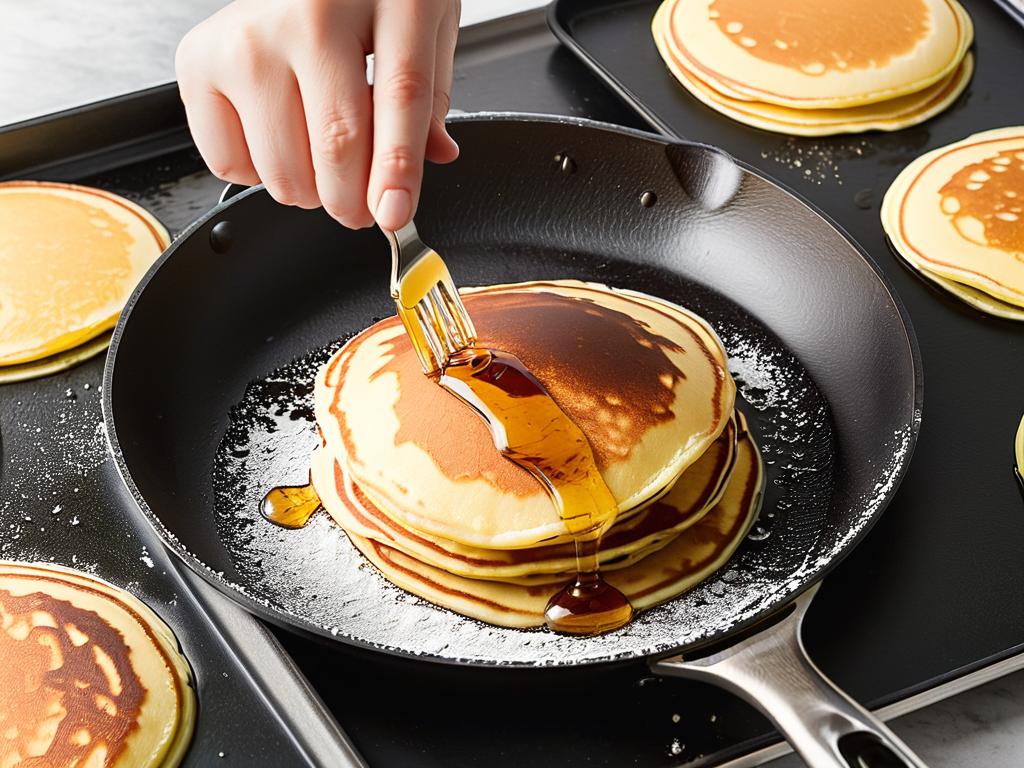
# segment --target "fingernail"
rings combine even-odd
[[[380,225],[386,229],[396,230],[408,223],[412,215],[412,203],[410,193],[403,189],[387,189],[382,194],[376,207],[375,218]]]
[[[457,142],[446,132],[445,134],[449,141],[455,152],[455,156],[457,157],[460,151],[460,148]]]

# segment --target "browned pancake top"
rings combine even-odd
[[[106,765],[113,765],[134,730],[147,692],[130,663],[129,650],[120,632],[95,613],[39,592],[18,596],[0,589],[0,736],[0,752],[16,751],[25,756],[25,746],[36,737],[41,724],[59,717],[54,738],[44,754],[24,761],[23,765],[64,766],[80,764],[100,743],[106,747]]]
[[[958,232],[967,239],[978,244],[1008,251],[1019,255],[1024,254],[1024,151],[1016,149],[1002,151],[989,158],[966,166],[957,172],[940,190],[942,211],[951,217]],[[984,228],[983,239],[977,238],[975,233],[965,227],[966,219],[974,219],[982,223]]]
[[[674,341],[652,332],[628,315],[582,299],[543,292],[469,294],[463,298],[477,328],[480,344],[517,356],[544,385],[552,397],[589,438],[599,470],[626,459],[648,429],[673,418],[674,389],[685,376],[665,352],[682,350]],[[484,476],[503,491],[521,495],[535,494],[539,484],[528,472],[497,454],[485,424],[468,408],[423,375],[408,338],[403,335],[392,341],[393,358],[381,370],[397,373],[400,394],[395,409],[400,425],[396,443],[413,442],[430,455],[445,474],[454,480]],[[394,318],[384,322],[392,326],[399,321]]]
[[[910,53],[930,29],[929,9],[922,0],[758,0],[713,0],[709,7],[709,13],[717,25],[731,40],[758,58],[815,76],[830,70],[845,70],[884,66],[895,57]]]

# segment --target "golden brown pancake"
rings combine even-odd
[[[974,306],[1000,316],[1019,319],[1024,308],[1024,128],[1013,127],[984,132],[926,154],[907,166],[893,183],[882,202],[882,224],[896,251],[913,267]]]
[[[66,184],[21,181],[0,183],[0,366],[14,366],[44,359],[81,346],[113,326],[120,311],[137,282],[170,241],[166,230],[147,212],[135,204],[104,191]]]
[[[658,49],[670,70],[683,87],[704,104],[735,120],[757,128],[792,135],[815,136],[862,132],[871,130],[894,131],[923,122],[944,110],[957,99],[966,87],[973,72],[973,58],[968,52],[960,65],[951,75],[920,91],[892,99],[854,107],[827,109],[799,109],[745,99],[734,98],[721,93],[686,69],[678,60],[665,39],[665,26],[659,17],[665,14],[667,5],[661,5],[652,26]]]
[[[708,5],[709,13],[718,29],[755,58],[773,64],[812,74],[829,70],[842,71],[884,67],[896,58],[909,55],[929,31],[929,7],[924,0],[902,2],[860,1],[855,8],[842,0],[778,0],[770,6],[750,0],[713,0]]]
[[[927,161],[925,157],[920,157],[912,163],[900,174],[887,191],[882,207],[882,223],[895,251],[901,256],[909,267],[927,281],[961,301],[986,314],[1011,320],[1024,321],[1024,308],[1000,300],[974,287],[960,283],[930,271],[925,261],[917,256],[914,251],[900,241],[895,215],[910,180],[918,173]]]
[[[666,546],[626,567],[605,572],[606,580],[624,593],[637,611],[648,608],[687,591],[723,565],[741,542],[756,516],[761,496],[763,476],[759,453],[742,417],[736,464],[722,499],[696,523],[681,533]],[[495,625],[513,627],[543,626],[545,608],[551,596],[563,587],[566,579],[553,577],[547,582],[524,584],[475,579],[453,574],[422,561],[384,543],[347,531],[350,539],[389,581],[440,606]]]
[[[893,99],[920,91],[950,76],[959,66],[974,36],[970,19],[955,0],[864,0],[852,4],[843,0],[783,0],[782,4],[748,0],[666,0],[665,16],[659,17],[659,31],[681,67],[726,97],[802,109],[848,108]]]
[[[970,286],[961,284],[911,264],[911,266],[921,277],[963,302],[986,314],[1005,319],[1019,321],[1024,321],[1024,308],[1000,301],[989,295]]]
[[[464,299],[477,327],[480,345],[509,352],[522,360],[590,440],[598,467],[623,512],[633,511],[652,501],[709,448],[725,428],[733,412],[736,388],[726,369],[724,349],[706,323],[682,309],[652,298],[573,280],[491,287],[466,292]],[[407,529],[483,549],[516,549],[565,538],[567,530],[543,488],[527,471],[503,458],[494,448],[488,429],[476,415],[423,374],[401,325],[393,318],[377,324],[348,342],[321,370],[316,387],[316,413],[327,451],[345,465],[355,484],[381,512]]]
[[[195,717],[195,700],[188,666],[170,629],[146,606],[127,593],[86,574],[49,565],[0,563],[0,690],[0,766],[46,766],[53,768],[178,766],[189,744]]]
[[[602,538],[598,554],[603,576],[641,610],[685,591],[724,563],[745,535],[759,503],[762,480],[761,457],[741,415],[735,412],[735,386],[726,368],[726,353],[713,330],[701,318],[657,297],[575,281],[555,281],[486,287],[464,292],[464,301],[476,324],[480,346],[510,353],[523,362],[589,439],[598,468],[620,506],[620,514]],[[378,323],[351,340],[319,371],[314,402],[324,444],[312,456],[311,481],[324,507],[389,581],[445,607],[501,626],[542,626],[548,600],[577,574],[574,543],[551,500],[535,478],[499,454],[485,425],[469,408],[424,375],[401,325],[393,319]]]
[[[543,575],[571,573],[576,566],[573,542],[547,544],[525,549],[500,550],[467,546],[438,537],[410,530],[381,511],[352,480],[343,467],[327,450],[318,450],[312,460],[311,478],[323,505],[341,527],[358,535],[381,543],[450,573],[481,579],[508,580]],[[737,427],[733,419],[719,438],[680,478],[665,496],[624,521],[618,521],[602,538],[600,560],[603,570],[622,568],[654,552],[701,519],[721,498],[734,464],[737,447]]]

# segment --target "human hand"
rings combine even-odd
[[[375,221],[387,229],[397,230],[412,218],[418,202],[424,159],[445,164],[457,158],[458,148],[445,129],[460,8],[459,0],[236,0],[191,30],[180,43],[175,60],[180,90],[195,142],[211,171],[221,179],[249,186],[262,182],[277,202],[309,209],[323,206],[331,216],[350,228],[370,227]],[[365,55],[374,52],[374,86],[367,84]]]

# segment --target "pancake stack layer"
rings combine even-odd
[[[1023,415],[1018,426],[1015,438],[1014,451],[1015,455],[1016,471],[1021,482],[1024,483],[1024,417]]]
[[[49,565],[0,563],[0,694],[0,767],[14,768],[18,766],[168,768],[178,766],[191,740],[196,710],[190,670],[170,629],[146,606],[127,593],[89,575]]]
[[[756,514],[763,484],[760,456],[742,415],[735,411],[735,389],[721,344],[705,321],[676,306],[648,296],[573,280],[486,287],[463,293],[483,346],[507,352],[522,360],[590,441],[599,470],[619,505],[619,515],[602,539],[600,557],[603,575],[640,610],[680,594],[723,565],[742,540]],[[498,453],[483,420],[424,374],[400,323],[392,317],[355,336],[323,366],[316,382],[316,413],[324,444],[312,457],[311,480],[326,509],[362,553],[392,582],[439,605],[497,625],[523,627],[543,626],[546,602],[575,575],[574,543],[540,482]]]
[[[894,249],[910,267],[938,287],[983,312],[1008,319],[1024,321],[1024,127],[1009,127],[983,132],[925,154],[907,166],[889,188],[881,208],[881,221]]]
[[[652,30],[656,45],[669,70],[685,89],[709,107],[747,125],[789,135],[817,136],[873,130],[895,131],[927,120],[951,105],[968,84],[974,64],[969,50],[974,34],[969,16],[956,0],[807,0],[664,0],[653,19]]]
[[[74,185],[31,181],[0,182],[0,382],[48,374],[75,364],[105,349],[111,329],[137,282],[169,243],[168,233],[151,214],[128,200],[103,191]]]

